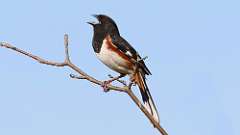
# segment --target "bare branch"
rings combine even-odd
[[[66,34],[64,35],[64,39],[65,53],[65,62],[70,62],[70,58],[68,48],[68,35]]]
[[[12,50],[31,58],[36,61],[42,64],[59,67],[68,67],[77,72],[79,75],[70,74],[70,77],[76,79],[84,79],[89,81],[95,84],[102,86],[105,83],[102,81],[100,81],[91,76],[84,72],[78,67],[71,62],[70,59],[68,48],[68,36],[66,33],[64,36],[65,57],[65,58],[64,62],[57,62],[49,61],[37,56],[20,49],[17,48],[8,43],[4,42],[0,42],[0,47],[4,47]],[[131,87],[133,84],[131,81],[129,85],[128,85],[124,82],[120,80],[117,80],[124,85],[123,87],[119,87],[111,85],[110,84],[106,86],[110,89],[108,90],[110,90],[127,93],[129,96],[138,107],[145,115],[148,118],[155,128],[157,128],[159,132],[163,135],[168,135],[167,133],[153,117],[147,110],[143,105],[140,100],[136,97],[134,93],[132,92]],[[145,57],[141,59],[137,62],[145,60],[147,57]],[[110,76],[108,77],[112,78],[114,77]]]
[[[39,63],[48,65],[52,66],[63,67],[67,65],[67,63],[63,62],[54,62],[46,60],[43,59],[39,57],[34,55],[22,50],[15,47],[10,44],[5,42],[1,42],[1,45],[0,46],[3,47],[10,49],[22,54],[27,56],[39,62]]]

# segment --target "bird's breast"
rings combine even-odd
[[[128,57],[122,52],[117,49],[112,43],[110,37],[108,37],[103,40],[102,46],[99,53],[96,53],[97,57],[106,65],[113,70],[123,74],[131,74],[133,71],[133,65]]]

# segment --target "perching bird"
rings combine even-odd
[[[126,75],[130,76],[131,81],[138,85],[141,93],[144,105],[157,122],[159,122],[158,112],[154,103],[146,82],[146,75],[151,75],[151,73],[145,64],[143,60],[137,52],[125,39],[121,37],[117,26],[113,19],[105,15],[93,15],[97,18],[98,22],[87,22],[92,25],[94,30],[92,45],[95,53],[98,58],[106,65],[113,70],[121,74],[119,76],[104,83],[106,84],[104,87],[106,91],[106,86],[113,81],[122,77]]]

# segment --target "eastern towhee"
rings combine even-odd
[[[158,112],[154,103],[151,95],[149,91],[148,87],[146,83],[146,75],[151,75],[151,73],[147,67],[146,66],[143,60],[137,52],[125,39],[121,37],[119,31],[115,22],[109,17],[105,15],[95,15],[93,16],[97,18],[98,22],[87,22],[92,25],[94,29],[94,33],[92,43],[93,48],[96,55],[103,63],[113,70],[121,74],[117,77],[106,82],[109,83],[126,75],[129,75],[131,81],[138,85],[139,88],[142,96],[143,102],[145,106],[149,112],[153,116],[155,120],[159,122],[159,119]]]

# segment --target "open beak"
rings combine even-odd
[[[96,24],[93,22],[85,22],[93,26]]]
[[[86,22],[89,24],[93,26],[96,26],[94,25],[99,24],[99,22],[91,21],[90,22]],[[93,14],[92,16],[97,19],[98,19],[98,15],[97,14]]]
[[[90,22],[86,22],[89,24],[93,26],[97,25],[98,23],[99,25],[99,22],[91,21]]]

